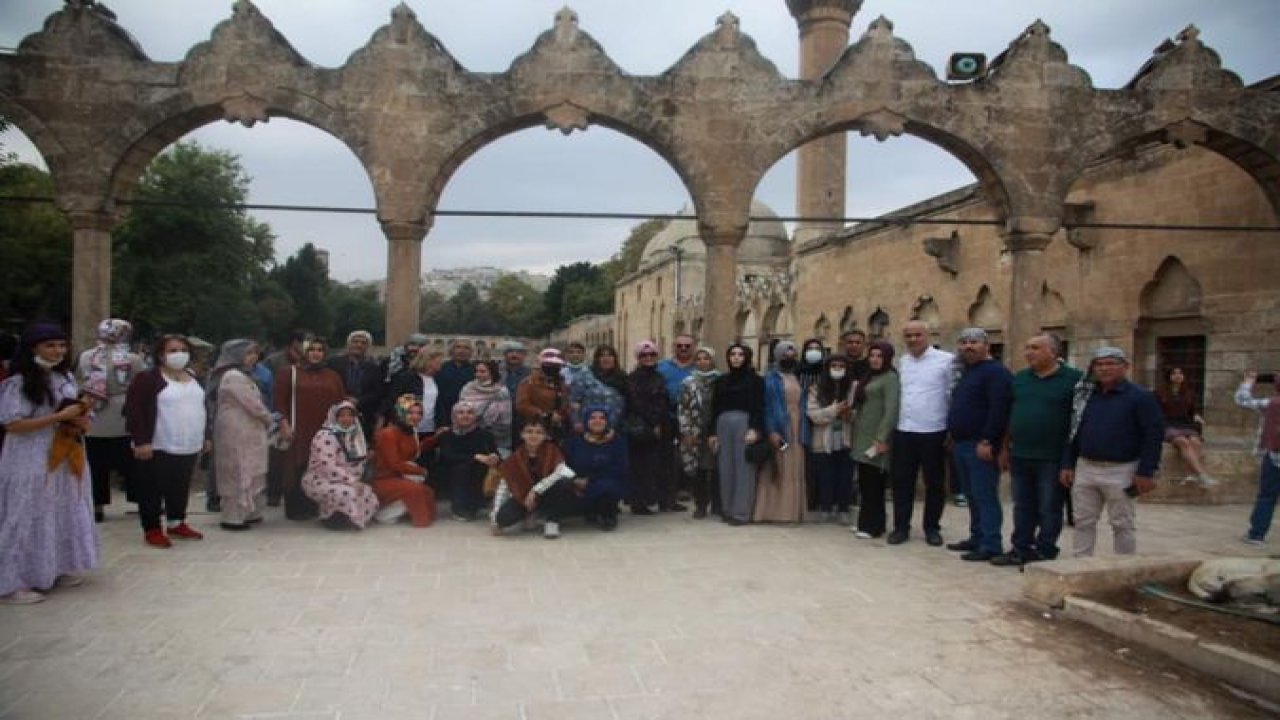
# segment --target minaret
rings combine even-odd
[[[817,79],[829,70],[848,45],[851,22],[864,0],[786,0],[789,10],[797,22],[800,42],[800,78],[806,80]],[[797,216],[843,218],[845,212],[846,139],[844,132],[809,142],[798,150],[796,200]],[[840,229],[841,222],[800,222],[795,239],[796,244],[818,235]]]

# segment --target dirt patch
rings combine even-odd
[[[1204,641],[1218,643],[1273,660],[1280,660],[1280,626],[1181,604],[1162,598],[1146,595],[1136,588],[1126,588],[1119,590],[1087,596],[1091,600],[1119,609],[1160,621],[1194,634]]]

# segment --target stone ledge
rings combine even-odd
[[[1188,553],[1168,556],[1119,556],[1071,559],[1026,565],[1023,586],[1023,595],[1029,600],[1048,607],[1061,608],[1068,596],[1090,595],[1152,582],[1179,585],[1183,583],[1201,562],[1214,556],[1207,553]]]
[[[1114,636],[1164,654],[1181,663],[1272,702],[1280,703],[1280,663],[1224,645],[1204,641],[1197,635],[1165,623],[1079,597],[1067,596],[1062,614],[1069,619],[1085,623]]]

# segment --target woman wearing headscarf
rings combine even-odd
[[[456,520],[469,522],[474,520],[481,502],[481,487],[488,468],[497,466],[500,460],[493,436],[479,425],[477,409],[469,403],[460,401],[453,406],[451,424],[447,431],[436,435],[438,453],[434,473],[440,487],[448,487],[450,495],[452,516]]]
[[[810,424],[810,447],[814,480],[818,495],[817,507],[827,521],[839,521],[847,526],[851,524],[850,507],[852,496],[852,460],[850,456],[852,421],[850,413],[850,392],[853,380],[848,371],[848,357],[843,355],[835,355],[828,359],[824,372],[811,387],[806,397],[806,411]]]
[[[379,500],[371,487],[363,482],[364,468],[369,455],[367,442],[359,420],[359,410],[354,402],[343,400],[330,408],[324,424],[311,441],[308,470],[301,479],[302,490],[318,505],[320,519],[323,525],[332,530],[341,530],[350,528],[363,529],[379,508]]]
[[[493,436],[499,454],[505,458],[511,452],[512,436],[512,420],[513,406],[511,397],[505,385],[500,381],[497,362],[492,360],[485,360],[475,364],[475,378],[463,387],[458,400],[469,404],[475,409],[479,425]]]
[[[775,367],[765,377],[764,417],[767,440],[774,450],[773,457],[763,464],[758,478],[756,505],[753,518],[756,522],[803,523],[807,505],[807,498],[804,454],[800,444],[804,421],[804,404],[799,381],[795,374],[798,363],[795,343],[783,340],[774,346]]]
[[[885,490],[892,454],[890,443],[899,418],[900,384],[897,372],[893,365],[894,349],[890,343],[878,341],[872,343],[868,352],[869,375],[855,388],[853,405],[856,414],[853,426],[852,456],[859,465],[857,475],[861,499],[855,532],[860,539],[879,538],[886,530]]]
[[[758,467],[747,460],[746,447],[763,441],[764,415],[763,409],[764,385],[752,366],[752,350],[743,344],[733,344],[726,351],[726,373],[717,378],[712,389],[713,434],[708,440],[709,447],[717,456],[722,518],[731,525],[742,525],[749,522],[754,505]]]
[[[694,357],[694,369],[682,382],[678,399],[677,418],[680,435],[680,458],[684,474],[694,479],[693,490],[695,505],[693,517],[701,519],[706,517],[709,503],[720,505],[715,481],[716,459],[707,442],[707,438],[714,435],[712,397],[714,383],[721,373],[715,368],[714,351],[706,346],[696,349]]]
[[[565,464],[564,456],[558,447],[549,440],[547,421],[541,417],[530,417],[521,431],[521,443],[499,467],[500,478],[491,515],[492,533],[500,536],[505,528],[512,527],[540,512],[545,519],[544,538],[554,539],[559,537],[559,522],[563,517],[580,512],[581,504],[571,485],[564,485],[564,475],[559,471]]]
[[[153,368],[136,376],[127,391],[125,410],[126,426],[131,437],[135,459],[133,485],[145,542],[156,548],[171,548],[171,539],[200,540],[204,536],[185,522],[191,479],[199,454],[211,448],[206,434],[207,414],[204,391],[190,369],[191,345],[185,336],[170,334],[162,336],[153,349]],[[168,523],[167,533],[161,526],[162,509]]]
[[[114,471],[124,480],[127,494],[131,492],[128,487],[133,461],[123,410],[128,387],[134,377],[146,369],[142,358],[130,348],[132,325],[123,319],[106,319],[99,324],[96,331],[96,346],[81,353],[77,367],[82,390],[94,403],[94,421],[85,436],[85,445],[92,477],[95,521],[104,520],[103,508],[111,502],[111,475]]]
[[[541,418],[546,421],[546,427],[553,441],[557,441],[563,437],[568,429],[569,395],[562,376],[564,360],[560,352],[553,348],[546,348],[538,356],[539,369],[533,372],[518,385],[515,408],[521,424],[534,418]]]
[[[326,365],[327,345],[322,339],[311,339],[304,345],[302,361],[299,365],[279,368],[274,376],[274,406],[282,414],[281,433],[292,441],[284,456],[282,479],[286,516],[292,520],[309,520],[316,516],[318,510],[302,491],[300,481],[308,464],[311,440],[324,423],[330,408],[347,396],[342,378]]]
[[[397,397],[386,417],[387,422],[375,435],[375,472],[372,486],[382,507],[376,517],[381,522],[393,522],[407,510],[413,525],[417,527],[428,527],[435,521],[436,502],[433,490],[425,484],[426,470],[415,462],[423,451],[434,448],[436,442],[432,436],[426,436],[420,442],[415,429],[423,417],[422,401],[410,393]]]
[[[604,408],[609,416],[609,426],[617,428],[626,410],[627,376],[621,369],[616,349],[609,345],[600,345],[595,348],[589,371],[577,374],[574,381],[570,386],[570,402],[576,413],[575,418],[582,418],[581,410],[588,407]],[[580,433],[583,428],[577,428]]]
[[[92,483],[80,436],[90,425],[89,402],[77,400],[79,391],[70,369],[67,334],[55,324],[34,324],[24,332],[11,368],[12,374],[0,383],[0,422],[6,429],[0,472],[0,604],[30,604],[44,600],[43,592],[55,586],[75,586],[84,580],[78,575],[98,565],[98,538],[92,514]]]
[[[247,339],[233,339],[223,344],[215,361],[210,383],[210,393],[214,396],[213,435],[214,468],[221,509],[221,528],[232,531],[249,529],[251,523],[262,520],[261,510],[265,501],[268,455],[267,436],[273,418],[263,401],[260,389],[252,376],[253,369],[259,360],[260,349],[255,341]]]
[[[586,518],[605,531],[612,531],[618,526],[618,503],[628,495],[628,462],[627,441],[615,431],[609,420],[609,410],[604,407],[588,407],[583,414],[584,433],[572,437],[566,444],[565,461],[576,475],[574,479],[580,489]]]
[[[795,373],[801,387],[802,403],[806,402],[811,389],[824,374],[825,349],[822,340],[818,338],[810,338],[803,343],[798,358],[798,363]],[[806,412],[802,420],[801,441],[805,455],[807,484],[806,493],[807,508],[818,509],[820,494],[817,482],[817,473],[814,466],[815,460],[810,434],[811,430],[810,420]],[[853,478],[849,478],[850,488]]]
[[[671,455],[674,430],[672,419],[674,414],[664,377],[657,371],[658,349],[654,342],[646,340],[636,344],[635,355],[638,366],[628,377],[628,423],[631,495],[629,502],[633,515],[648,515],[654,513],[650,506],[657,504],[663,512],[677,509],[672,473],[674,469]]]

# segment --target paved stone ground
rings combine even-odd
[[[273,516],[251,533],[223,533],[211,515],[192,518],[209,536],[162,551],[144,546],[135,520],[117,506],[103,527],[104,565],[80,588],[57,590],[40,606],[0,608],[0,717],[8,719],[290,718],[300,720],[503,719],[778,718],[1246,718],[1267,716],[1203,677],[1018,604],[1022,579],[1016,570],[970,565],[916,537],[901,548],[855,538],[836,525],[731,527],[686,515],[632,518],[610,535],[572,523],[554,543],[533,533],[498,539],[482,525],[444,520],[431,529],[378,526],[362,533],[335,533]],[[1248,507],[1142,506],[1139,513],[1141,551],[1202,550],[1258,555],[1237,541]],[[953,541],[967,525],[966,511],[948,507],[943,528]]]

